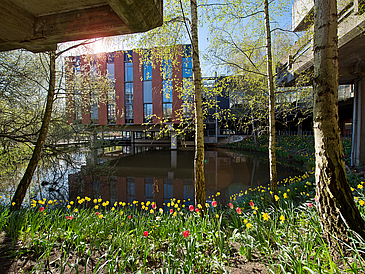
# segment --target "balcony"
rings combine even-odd
[[[360,1],[356,0],[338,0],[338,36],[340,79],[340,84],[344,84],[351,83],[356,77],[356,66],[363,60],[365,60],[365,52],[364,48],[365,40],[363,33],[365,26],[364,0]],[[293,85],[298,76],[310,72],[313,68],[314,63],[313,48],[313,35],[314,31],[313,22],[313,11],[314,4],[313,0],[298,0],[293,4],[292,14],[293,22],[292,26],[294,31],[305,31],[304,34],[281,60],[281,64],[277,69],[277,80],[278,84],[288,86]]]

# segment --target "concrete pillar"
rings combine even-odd
[[[359,105],[359,93],[361,96],[359,89],[359,83],[361,86],[361,84],[359,80],[355,80],[354,87],[354,92],[353,113],[353,120],[352,141],[351,162],[351,166],[358,165],[359,163],[358,147],[357,144],[359,138],[358,133],[360,133],[358,120],[359,110],[358,103]]]
[[[171,150],[176,150],[177,148],[177,136],[176,132],[172,130],[171,133]]]
[[[131,130],[130,135],[131,142],[130,153],[131,155],[135,154],[134,138],[134,132],[132,131]]]
[[[353,124],[352,147],[351,164],[356,166],[360,164],[365,164],[365,108],[360,107],[365,105],[365,77],[362,77],[356,81],[355,80],[354,91]]]

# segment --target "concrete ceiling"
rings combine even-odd
[[[39,52],[56,49],[57,43],[86,39],[142,32],[161,26],[163,21],[163,0],[0,0],[0,51],[4,51],[23,48],[35,52]]]

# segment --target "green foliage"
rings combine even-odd
[[[260,258],[263,264],[274,273],[290,272],[299,273],[332,273],[342,271],[346,273],[363,273],[365,264],[361,257],[364,240],[354,235],[349,246],[338,244],[344,250],[350,251],[351,257],[342,257],[337,263],[330,260],[328,244],[323,238],[314,196],[314,175],[304,175],[282,180],[279,184],[278,206],[273,208],[269,195],[270,189],[264,185],[232,197],[232,208],[218,203],[217,208],[210,204],[206,216],[201,216],[198,212],[188,210],[189,201],[178,201],[173,199],[166,205],[167,213],[152,207],[151,203],[134,202],[130,204],[121,202],[110,205],[108,201],[92,200],[87,197],[77,199],[69,202],[40,200],[32,202],[32,208],[25,208],[11,214],[4,205],[0,206],[1,220],[0,224],[3,231],[18,241],[18,248],[6,253],[11,257],[37,255],[38,259],[33,268],[33,272],[44,270],[46,261],[52,260],[54,268],[61,272],[67,272],[71,264],[75,271],[83,271],[82,265],[73,262],[84,261],[88,270],[112,272],[139,272],[162,273],[174,271],[181,273],[223,273],[228,260],[240,254],[248,261]],[[364,183],[358,182],[353,191],[356,202],[363,217],[365,216],[365,200]],[[211,198],[219,200],[219,192]],[[189,231],[189,236],[184,237],[185,231]],[[232,243],[238,250],[232,249]],[[60,254],[56,258],[51,254]],[[242,212],[236,211],[238,206]]]

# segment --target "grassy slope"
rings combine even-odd
[[[0,206],[0,229],[3,233],[3,238],[17,240],[17,245],[11,248],[2,243],[1,256],[7,256],[18,261],[22,258],[28,258],[27,269],[34,272],[49,269],[56,273],[70,273],[71,271],[89,273],[96,271],[103,273],[147,272],[152,273],[221,273],[227,272],[227,265],[232,266],[243,260],[249,265],[253,261],[261,262],[258,267],[265,267],[273,273],[341,273],[365,273],[365,265],[360,256],[365,250],[363,240],[354,237],[351,249],[352,255],[334,263],[330,258],[327,244],[323,238],[316,208],[313,173],[308,172],[300,176],[285,179],[280,182],[278,201],[280,207],[274,208],[270,203],[270,188],[262,186],[234,195],[229,205],[210,206],[208,213],[204,216],[194,210],[188,210],[189,201],[172,201],[167,205],[172,212],[161,212],[150,204],[137,203],[130,205],[121,203],[110,206],[107,201],[92,201],[87,197],[65,203],[51,201],[34,201],[33,208],[10,213],[7,206]],[[283,157],[290,158],[313,167],[313,142],[311,138],[286,137],[279,140],[278,149]],[[348,174],[355,199],[363,216],[365,214],[363,184],[359,178],[352,174]],[[233,145],[243,149],[253,149],[251,139]],[[261,137],[259,149],[265,151],[267,147],[264,137]],[[189,231],[189,236],[184,238],[184,231]],[[74,216],[71,221],[67,216]],[[42,206],[45,210],[40,212]]]

